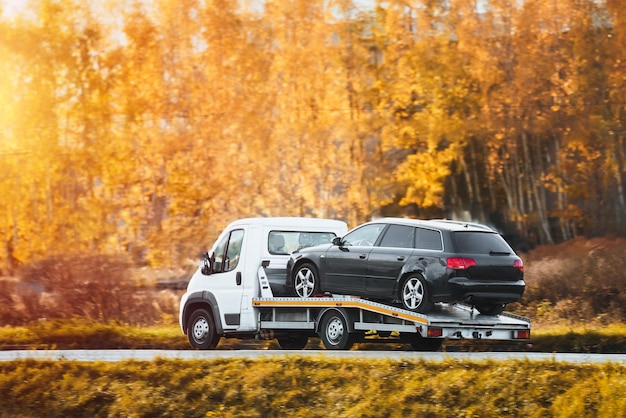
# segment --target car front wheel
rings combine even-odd
[[[296,268],[293,278],[293,288],[297,296],[302,298],[311,297],[319,292],[319,277],[316,269],[311,263],[304,263]]]
[[[476,308],[481,314],[489,316],[497,316],[503,313],[504,310],[506,305],[501,303],[496,303],[498,304],[490,304],[486,305],[478,306]]]
[[[403,283],[400,294],[400,298],[404,309],[410,310],[415,312],[426,313],[432,309],[433,304],[430,299],[429,291],[424,278],[420,275],[414,275],[407,278]]]

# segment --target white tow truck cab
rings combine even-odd
[[[279,218],[248,218],[233,222],[223,231],[190,280],[186,292],[181,298],[179,319],[181,328],[194,349],[211,349],[217,345],[221,337],[276,339],[283,349],[300,349],[305,347],[309,337],[319,336],[327,349],[349,349],[354,342],[363,341],[367,335],[377,335],[377,339],[393,336],[393,340],[409,343],[415,350],[438,350],[445,338],[460,339],[526,340],[530,338],[530,324],[527,319],[507,314],[488,316],[476,314],[471,308],[461,305],[440,305],[431,313],[424,315],[393,306],[346,295],[325,295],[321,297],[301,298],[287,294],[286,266],[290,253],[301,248],[331,242],[335,236],[343,236],[347,231],[346,222],[324,219],[283,217]]]

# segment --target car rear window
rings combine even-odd
[[[421,249],[434,250],[443,250],[443,245],[441,235],[439,231],[421,228],[417,228],[417,248]]]
[[[290,254],[294,251],[303,248],[331,242],[331,241],[337,235],[331,232],[319,232],[297,231],[270,231],[268,238],[268,250],[270,254],[277,255],[286,255]]]
[[[456,232],[452,233],[453,240],[455,245],[455,251],[461,253],[489,254],[490,253],[513,253],[513,251],[503,238],[499,234],[491,232],[476,232],[464,231],[462,232]]]

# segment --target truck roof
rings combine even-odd
[[[254,225],[258,225],[278,227],[297,227],[299,228],[306,227],[321,228],[319,227],[342,228],[347,228],[346,222],[338,220],[321,218],[291,217],[253,217],[249,218],[245,218],[234,221],[228,226]]]

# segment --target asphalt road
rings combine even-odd
[[[355,358],[442,361],[451,359],[460,360],[482,361],[487,360],[518,360],[563,362],[581,364],[590,363],[610,363],[626,364],[626,354],[591,354],[557,353],[503,352],[417,352],[395,351],[352,351],[306,350],[291,351],[277,350],[210,350],[206,351],[184,350],[152,350],[22,350],[0,351],[0,361],[8,361],[28,359],[41,360],[59,360],[93,362],[99,361],[110,362],[116,362],[128,360],[151,361],[155,359],[208,360],[230,358],[245,358],[258,359],[270,357],[281,358],[293,356],[301,357],[332,358]]]

